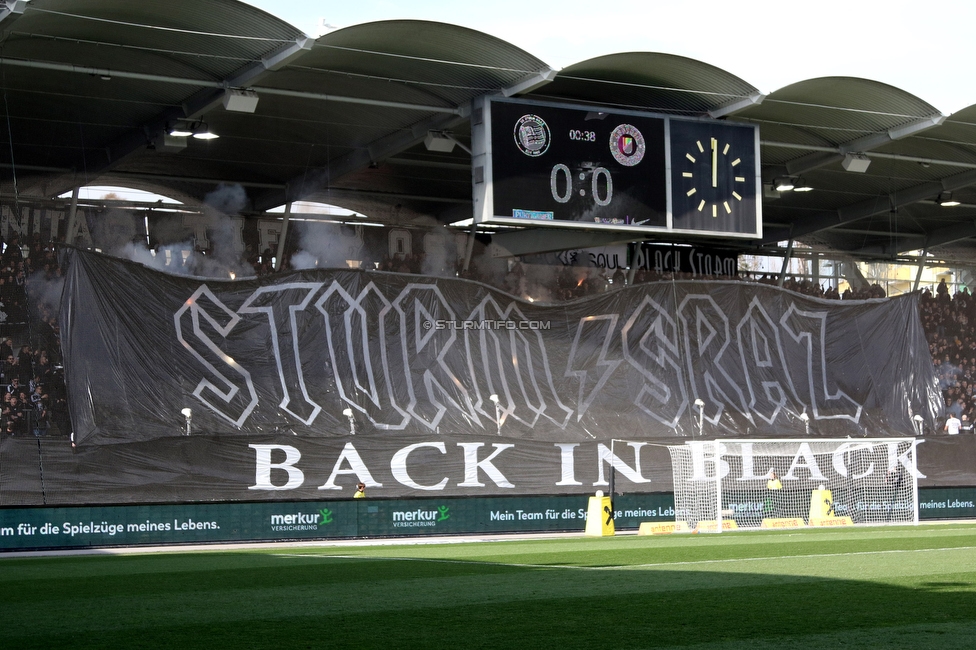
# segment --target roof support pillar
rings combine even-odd
[[[81,187],[76,185],[73,189],[70,204],[65,237],[66,244],[74,245],[75,234],[77,225],[76,220],[77,211],[80,188]]]
[[[919,258],[919,264],[913,288],[913,291],[917,291],[920,285],[920,281],[924,270],[926,265],[925,262],[927,255],[927,248],[923,249]]]
[[[274,269],[276,273],[281,270],[286,240],[288,232],[292,203],[288,201],[285,205],[281,229],[279,237]]]
[[[627,286],[633,286],[639,265],[639,255],[642,243],[639,241],[628,243],[628,251],[630,254],[630,267],[628,270],[627,278],[626,282]]]
[[[786,274],[792,255],[794,244],[794,240],[791,236],[789,240],[786,252],[784,256],[783,262],[779,276],[777,286],[783,288]]]
[[[472,222],[467,243],[463,267],[463,272],[467,273],[469,269],[470,263],[472,257],[475,240],[476,228],[476,223]]]

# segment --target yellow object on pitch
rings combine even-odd
[[[584,535],[597,537],[608,536],[615,536],[615,531],[611,498],[603,495],[601,491],[595,496],[589,497],[586,525]]]
[[[808,525],[814,527],[848,526],[853,525],[852,519],[847,516],[837,516],[835,512],[831,491],[822,488],[812,491],[811,496],[810,511]]]
[[[809,516],[808,519],[819,519],[834,516],[834,510],[831,490],[821,488],[812,491],[811,496]]]

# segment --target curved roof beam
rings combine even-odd
[[[309,170],[296,177],[289,180],[282,191],[275,190],[261,194],[253,200],[254,211],[265,211],[285,203],[301,200],[325,188],[332,182],[345,175],[368,167],[371,163],[382,160],[408,149],[422,141],[431,130],[436,131],[449,129],[464,121],[468,115],[468,110],[459,110],[459,115],[447,115],[439,114],[413,124],[409,129],[399,130],[377,139],[365,147],[358,148],[330,162],[327,166]]]
[[[929,233],[925,240],[924,248],[930,249],[949,244],[966,239],[976,237],[976,220],[972,219],[942,228]]]
[[[649,52],[626,52],[599,56],[569,66],[561,70],[553,85],[537,97],[541,99],[556,99],[561,101],[584,102],[643,110],[655,110],[716,117],[726,116],[756,106],[766,97],[755,87],[725,70],[697,60],[677,55]]]
[[[971,170],[930,182],[923,183],[900,191],[872,198],[831,211],[823,212],[802,221],[794,223],[792,227],[773,230],[765,232],[761,244],[783,241],[790,238],[797,238],[860,220],[868,217],[887,212],[892,209],[929,199],[944,191],[952,191],[976,185],[976,170]]]
[[[919,163],[927,165],[935,164],[941,166],[967,168],[976,168],[976,163],[938,158],[879,152],[871,152],[866,155],[870,158],[886,159],[898,161]],[[761,140],[761,145],[765,147],[802,150],[834,154],[840,151],[840,147],[801,144],[777,141]]]
[[[75,169],[86,169],[86,184],[92,181],[99,175],[112,169],[129,156],[144,149],[147,144],[163,134],[169,123],[178,120],[199,118],[221,103],[229,89],[245,87],[254,84],[271,72],[285,66],[311,49],[314,41],[310,36],[300,36],[294,42],[277,47],[257,61],[240,68],[227,78],[221,81],[173,79],[169,82],[203,86],[203,88],[185,101],[180,108],[175,107],[165,110],[140,126],[133,129],[106,146],[107,159],[105,163],[94,168],[90,165],[78,164]],[[59,194],[79,184],[76,175],[57,179],[43,188],[44,194]],[[69,71],[92,74],[87,68],[37,62],[21,62],[6,60],[6,64],[65,68]],[[134,77],[138,74],[114,71],[102,71],[110,75]],[[141,75],[155,78],[151,80],[167,82],[167,78],[150,75]]]
[[[941,113],[936,113],[912,121],[900,126],[852,140],[839,146],[836,153],[812,153],[787,163],[782,170],[785,174],[797,176],[842,160],[847,153],[861,153],[868,152],[896,140],[912,136],[940,125],[944,122],[947,116]],[[773,176],[778,176],[783,174],[776,172]]]
[[[211,99],[201,106],[195,107],[184,104],[185,118],[191,118],[200,117],[221,102],[230,88],[243,88],[254,84],[271,72],[286,66],[312,48],[314,41],[310,36],[298,37],[295,42],[280,47],[265,56],[259,61],[253,63],[237,71],[222,82],[223,89],[212,94]]]
[[[28,6],[27,0],[5,0],[0,6],[0,44],[4,41],[9,33],[12,25],[21,17]]]
[[[552,82],[556,77],[559,72],[550,68],[546,68],[535,73],[529,75],[512,85],[501,90],[502,95],[506,97],[510,97],[529,93]]]
[[[976,220],[970,219],[932,231],[926,235],[900,235],[893,237],[887,245],[877,245],[860,248],[858,253],[875,253],[901,255],[913,250],[922,249],[930,251],[935,248],[976,237]]]
[[[757,92],[741,98],[736,99],[708,111],[708,115],[714,119],[730,116],[747,109],[753,106],[761,104],[767,96],[765,93]]]
[[[327,166],[308,171],[288,181],[285,190],[267,192],[255,198],[253,208],[257,211],[264,211],[285,203],[301,200],[322,189],[341,177],[367,167],[372,163],[394,156],[420,143],[430,131],[440,131],[452,128],[468,119],[472,101],[465,106],[457,108],[453,114],[431,116],[414,124],[408,129],[395,131],[375,140],[365,147],[358,148],[330,162]],[[546,67],[498,90],[501,95],[508,96],[524,93],[551,82],[556,76],[555,71]]]

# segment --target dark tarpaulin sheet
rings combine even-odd
[[[91,445],[73,450],[64,440],[0,439],[0,506],[11,506],[228,501],[316,500],[352,497],[357,481],[368,482],[370,498],[508,495],[592,494],[596,489],[609,490],[609,442],[553,443],[490,437],[457,439],[406,434],[403,439],[374,440],[256,436],[250,440],[204,436],[177,437],[129,444]],[[976,486],[976,435],[938,436],[923,437],[917,448],[920,487]],[[668,492],[673,489],[670,457],[665,445],[675,440],[615,442],[616,489],[621,493]],[[799,469],[796,476],[805,481],[811,478]]]
[[[60,318],[70,408],[78,451],[70,458],[111,458],[117,472],[91,474],[91,490],[138,484],[146,496],[158,485],[158,500],[229,498],[315,498],[340,460],[335,485],[355,484],[358,464],[387,475],[385,495],[555,493],[589,491],[615,437],[617,457],[631,469],[633,481],[656,491],[670,488],[670,465],[660,444],[696,438],[914,435],[913,416],[920,415],[931,431],[941,413],[941,398],[913,296],[871,301],[824,301],[767,286],[733,281],[649,283],[556,305],[535,304],[470,281],[351,270],[313,270],[239,281],[176,277],[95,253],[71,251]],[[302,470],[302,487],[284,489]]]

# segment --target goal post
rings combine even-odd
[[[918,473],[916,458],[917,439],[892,437],[849,439],[723,439],[711,441],[689,441],[682,445],[669,445],[673,472],[676,522],[685,522],[690,529],[702,532],[720,532],[724,529],[904,523],[918,523]]]

